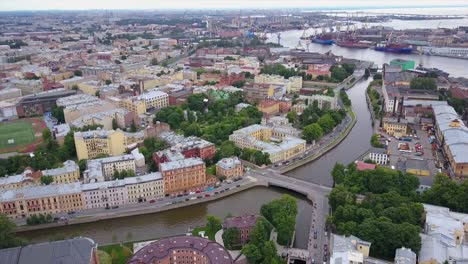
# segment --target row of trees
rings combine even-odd
[[[142,145],[139,149],[140,153],[145,156],[145,163],[147,164],[150,169],[150,171],[157,171],[158,169],[155,165],[155,164],[152,158],[153,153],[167,148],[170,147],[168,143],[162,140],[154,138],[155,137],[149,137],[151,138],[146,138],[143,142],[143,147]]]
[[[268,64],[263,67],[261,71],[261,75],[262,74],[279,75],[282,76],[287,79],[290,77],[295,76],[303,76],[302,72],[293,68],[286,68],[284,65],[280,64]]]
[[[293,197],[289,195],[285,194],[280,199],[276,199],[266,204],[261,207],[261,213],[275,228],[278,234],[277,241],[279,245],[289,246],[293,242],[292,238],[295,228],[295,224],[297,212],[297,200]]]
[[[351,101],[348,96],[345,90],[343,89],[341,90],[340,91],[340,98],[345,106],[348,107],[352,106],[351,105]]]
[[[26,221],[27,225],[37,225],[42,224],[49,223],[53,222],[53,218],[51,214],[45,214],[39,213],[41,214],[34,214],[28,217],[27,217]]]
[[[341,82],[347,78],[349,76],[353,74],[355,69],[355,65],[353,64],[349,64],[345,63],[340,66],[341,65],[335,65],[331,67],[330,66],[331,77],[329,81],[330,82]]]
[[[328,219],[328,223],[334,232],[345,235],[353,235],[372,243],[370,254],[378,258],[391,259],[394,255],[396,249],[404,246],[411,249],[415,252],[419,252],[422,243],[419,236],[420,226],[424,223],[423,206],[419,202],[416,190],[420,182],[416,176],[380,167],[375,170],[357,171],[354,163],[346,167],[337,163],[331,173],[336,184],[329,196],[329,203],[333,211],[332,216]],[[364,195],[358,203],[357,196]]]
[[[381,117],[382,111],[382,99],[380,95],[375,89],[375,85],[376,85],[380,82],[378,81],[374,81],[370,83],[368,89],[367,88],[367,93],[369,97],[373,111],[375,115],[375,118],[378,119]]]
[[[299,122],[303,129],[303,137],[309,144],[315,140],[319,140],[323,135],[331,132],[337,125],[341,123],[346,116],[346,111],[342,109],[338,110],[321,110],[315,105],[306,108],[302,114],[299,118]]]
[[[468,180],[465,180],[460,183],[453,181],[449,178],[442,174],[440,174],[435,177],[435,180],[431,188],[424,191],[421,196],[421,202],[447,207],[451,209],[450,210],[464,213],[468,213]]]

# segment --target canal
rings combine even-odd
[[[106,220],[85,224],[65,226],[42,230],[30,231],[18,234],[19,236],[31,241],[36,242],[46,241],[71,237],[80,235],[92,238],[99,244],[106,244],[130,241],[134,241],[149,240],[163,237],[186,234],[189,228],[204,225],[206,220],[207,215],[215,215],[222,219],[227,215],[259,214],[261,205],[277,198],[286,193],[298,198],[298,205],[297,228],[295,246],[306,248],[308,237],[308,230],[311,220],[311,215],[312,205],[305,197],[282,189],[273,188],[257,187],[225,198],[208,203],[199,204],[192,206],[151,214]]]

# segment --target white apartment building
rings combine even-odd
[[[116,171],[122,172],[124,170],[129,171],[136,172],[136,157],[132,154],[128,154],[126,155],[116,156],[90,160],[87,161],[87,170],[84,171],[84,182],[89,183],[96,182],[100,182],[112,180],[114,175]]]
[[[367,158],[373,161],[377,164],[384,165],[386,165],[389,160],[389,157],[386,152],[385,149],[379,148],[372,148],[369,152],[367,156]]]

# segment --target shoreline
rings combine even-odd
[[[185,207],[197,204],[214,201],[238,193],[257,187],[269,187],[269,184],[259,180],[257,180],[241,186],[209,197],[205,197],[200,199],[192,200],[160,207],[150,208],[144,208],[128,211],[123,211],[112,213],[105,215],[88,216],[80,218],[75,218],[69,219],[68,223],[50,223],[30,226],[26,225],[16,226],[15,231],[16,233],[20,233],[30,231],[53,228],[65,226],[83,224],[101,221],[102,220],[116,219],[125,217],[156,213]]]

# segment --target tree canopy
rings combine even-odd
[[[417,78],[413,78],[410,83],[410,88],[416,90],[436,90],[437,88],[436,80],[435,78],[421,77],[415,77]]]

